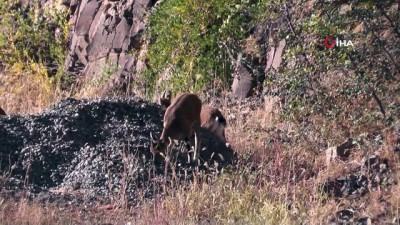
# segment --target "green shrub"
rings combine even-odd
[[[45,8],[41,7],[37,1],[21,6],[18,0],[11,1],[4,1],[0,2],[0,12],[1,16],[0,23],[1,30],[0,35],[0,62],[2,67],[10,68],[18,64],[25,65],[21,67],[28,71],[32,64],[39,64],[46,68],[46,72],[50,77],[62,72],[67,48],[68,22],[69,13],[67,9],[63,10],[57,10],[54,5],[50,5]],[[59,34],[55,38],[56,28]]]
[[[168,69],[171,76],[168,80],[164,80],[161,85],[175,91],[202,91],[214,81],[219,80],[226,85],[231,73],[231,62],[228,57],[227,48],[236,49],[240,47],[239,41],[244,39],[249,33],[254,24],[253,23],[255,17],[252,13],[256,12],[259,2],[247,0],[219,0],[215,1],[197,0],[174,0],[162,2],[150,17],[149,22],[149,29],[147,35],[149,43],[148,56],[148,70],[144,72],[144,78],[149,89],[148,91],[150,95],[154,92],[155,85],[161,74]]]
[[[275,34],[274,38],[285,37],[287,43],[283,56],[284,62],[278,72],[268,72],[265,87],[273,94],[279,95],[285,101],[283,105],[285,118],[295,121],[301,121],[310,116],[318,116],[326,118],[325,123],[331,123],[350,122],[354,128],[381,123],[387,118],[397,113],[391,106],[396,101],[396,76],[399,72],[395,54],[390,53],[400,41],[400,37],[395,33],[399,23],[396,19],[396,12],[390,9],[390,4],[374,1],[354,1],[348,5],[348,11],[341,10],[343,4],[335,1],[328,5],[325,1],[315,1],[312,10],[306,10],[306,14],[297,8],[305,4],[309,1],[302,1],[295,4],[292,10],[286,11],[284,5],[280,4],[273,5],[275,14],[282,15],[285,19],[290,18],[291,23],[285,31]],[[342,40],[351,40],[354,46],[328,48],[322,45],[324,40],[329,34]],[[386,111],[384,116],[379,107],[378,101],[382,101]],[[379,35],[388,31],[394,31],[384,39]],[[352,32],[358,26],[364,26],[362,31]]]

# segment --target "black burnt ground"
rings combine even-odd
[[[130,199],[135,198],[137,190],[140,189],[146,196],[154,184],[150,181],[151,174],[163,174],[164,166],[158,164],[155,168],[149,148],[149,132],[161,133],[163,112],[160,106],[139,99],[105,99],[96,101],[68,99],[61,102],[39,115],[25,116],[12,116],[0,117],[0,144],[1,190],[12,190],[16,191],[27,188],[34,192],[46,191],[50,188],[61,188],[71,190],[84,190],[86,196],[108,196],[124,194]],[[218,150],[214,157],[218,155],[225,159],[231,159],[234,151],[225,151],[224,144],[211,140],[208,145]],[[193,169],[192,165],[183,165],[178,170],[189,170]],[[204,160],[211,155],[210,151],[203,151],[202,156]],[[211,136],[203,131],[203,139]],[[202,143],[208,143],[205,139]]]
[[[129,100],[108,99],[99,101],[93,101],[68,99],[59,103],[49,110],[39,115],[23,117],[17,116],[0,118],[0,145],[1,171],[9,177],[19,179],[26,179],[26,183],[34,187],[45,189],[59,185],[71,184],[72,186],[83,185],[101,186],[105,174],[113,174],[120,170],[123,162],[122,153],[126,156],[134,154],[136,159],[143,157],[147,159],[150,155],[147,150],[148,136],[150,131],[162,129],[161,112],[159,107],[139,99]]]

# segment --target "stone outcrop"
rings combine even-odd
[[[274,71],[278,71],[282,64],[282,56],[284,52],[286,44],[284,39],[278,41],[277,37],[280,31],[288,29],[288,25],[283,16],[276,19],[261,21],[259,23],[255,28],[254,34],[249,37],[244,41],[242,53],[240,53],[236,61],[233,77],[234,77],[231,88],[234,96],[241,100],[250,96],[259,94],[263,92],[262,88],[267,73]]]
[[[70,31],[70,42],[69,51],[65,63],[65,71],[70,74],[76,77],[85,77],[102,76],[106,76],[106,91],[127,91],[128,86],[138,72],[144,67],[144,63],[138,59],[145,53],[143,46],[143,35],[146,25],[146,14],[153,5],[155,4],[156,0],[127,0],[117,1],[107,0],[103,1],[97,0],[63,0],[62,4],[70,8],[71,12],[70,22],[72,25]]]

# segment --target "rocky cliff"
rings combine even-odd
[[[68,73],[78,77],[85,77],[90,80],[92,76],[99,76],[104,70],[108,70],[110,78],[106,87],[111,88],[114,90],[126,91],[128,85],[144,65],[140,58],[145,52],[145,49],[142,36],[146,26],[146,16],[151,7],[157,2],[154,0],[131,0],[115,1],[107,0],[103,1],[97,0],[64,0],[63,4],[71,9],[71,15],[70,44],[68,53],[65,63],[65,71]]]

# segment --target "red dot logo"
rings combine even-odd
[[[325,38],[324,41],[324,46],[330,49],[332,49],[336,44],[335,38],[333,36],[329,36]]]

